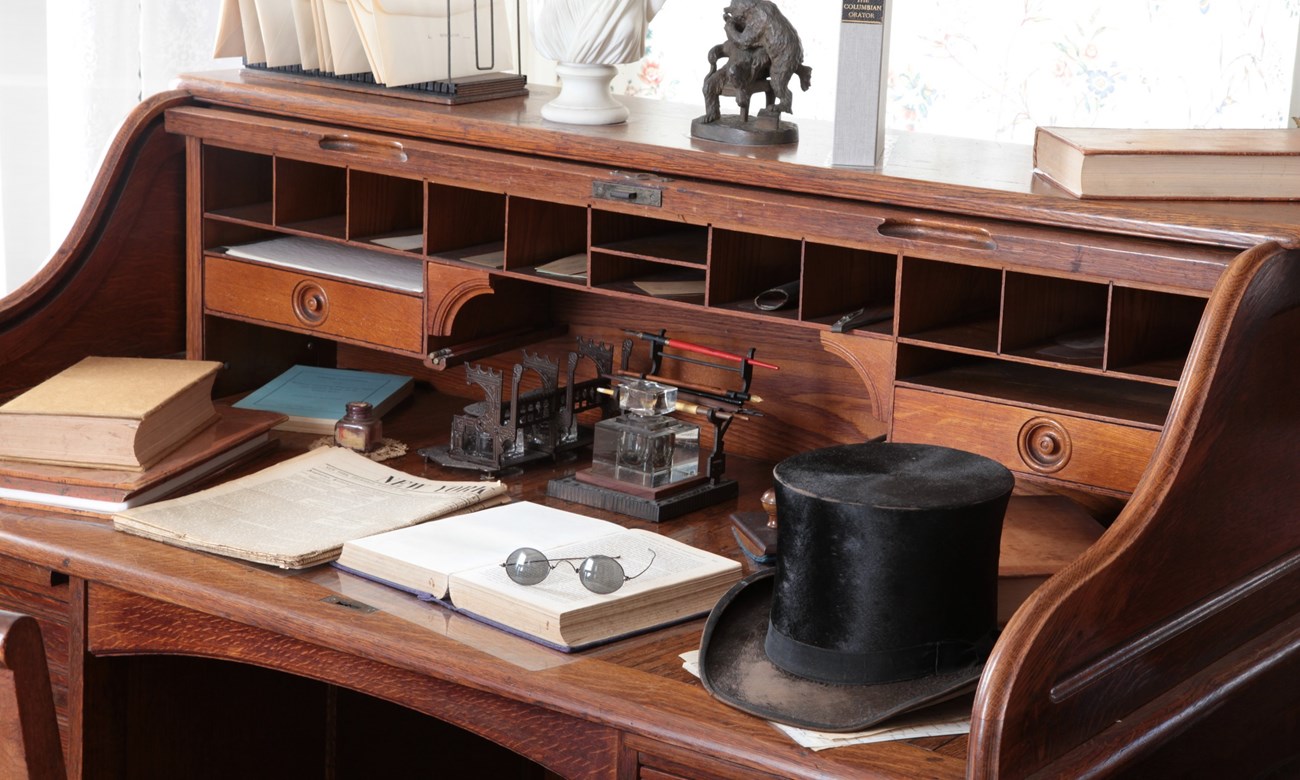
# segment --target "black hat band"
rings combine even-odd
[[[976,641],[962,640],[942,640],[909,647],[870,651],[852,651],[832,650],[801,642],[786,635],[770,622],[764,644],[767,658],[778,667],[792,674],[831,684],[878,684],[912,679],[967,668],[984,662],[991,651],[998,632],[992,630]]]

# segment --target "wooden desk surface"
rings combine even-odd
[[[0,510],[0,554],[38,563],[88,581],[87,642],[94,655],[164,653],[233,659],[333,682],[395,701],[489,736],[503,709],[521,708],[533,715],[497,735],[508,745],[566,776],[609,776],[614,731],[620,731],[780,776],[915,776],[961,777],[965,770],[965,738],[933,738],[814,752],[802,748],[766,723],[713,700],[682,666],[679,654],[698,647],[703,618],[576,654],[563,654],[326,565],[294,573],[181,549],[120,533],[98,520]],[[545,498],[545,480],[583,465],[581,461],[542,466],[507,479],[512,498],[538,501],[650,529],[742,561],[726,516],[738,508],[758,508],[757,495],[770,484],[770,465],[731,457],[726,474],[740,479],[742,497],[683,518],[656,525]],[[390,464],[435,478],[472,479],[474,474],[425,465],[413,449],[438,440],[420,432],[441,426],[464,399],[423,395],[419,404],[405,403],[386,420],[391,434],[412,444],[412,453]],[[275,458],[297,452],[316,437],[287,433]],[[379,609],[368,614],[323,600],[335,594]]]

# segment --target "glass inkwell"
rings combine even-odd
[[[636,492],[659,489],[694,480],[699,476],[700,428],[670,416],[677,406],[677,388],[650,380],[638,379],[617,385],[617,397],[621,415],[595,424],[592,464],[589,475],[608,485],[607,480]]]
[[[602,407],[610,417],[594,424],[591,467],[548,481],[546,495],[658,523],[737,496],[737,482],[725,476],[724,436],[733,421],[763,416],[747,404],[762,400],[749,392],[754,366],[775,370],[779,367],[755,359],[753,347],[743,354],[668,337],[665,331],[653,333],[625,329],[625,333],[650,344],[649,361],[632,370],[633,338],[623,340],[621,366],[605,374],[615,385],[596,388],[594,392],[617,399]],[[725,382],[723,386],[699,383],[676,368],[684,364],[695,374],[738,377],[738,382]],[[686,423],[684,416],[700,420],[701,424]]]

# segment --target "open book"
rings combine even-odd
[[[507,630],[562,650],[575,650],[707,613],[741,574],[741,564],[650,531],[625,529],[620,525],[529,502],[517,502],[346,542],[336,564],[342,569],[401,588]],[[627,575],[635,575],[614,592],[603,596],[585,590],[573,568],[561,561],[538,585],[524,586],[510,580],[501,564],[511,552],[523,546],[538,549],[554,562],[560,558],[583,558],[596,554],[616,557]]]

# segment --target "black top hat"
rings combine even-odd
[[[833,447],[799,454],[780,463],[775,470],[780,558],[776,568],[746,577],[721,599],[706,623],[700,649],[701,681],[714,696],[738,708],[775,721],[827,731],[858,731],[892,716],[972,689],[996,638],[997,571],[1002,519],[1015,480],[1007,469],[986,457],[944,447],[877,442]]]

